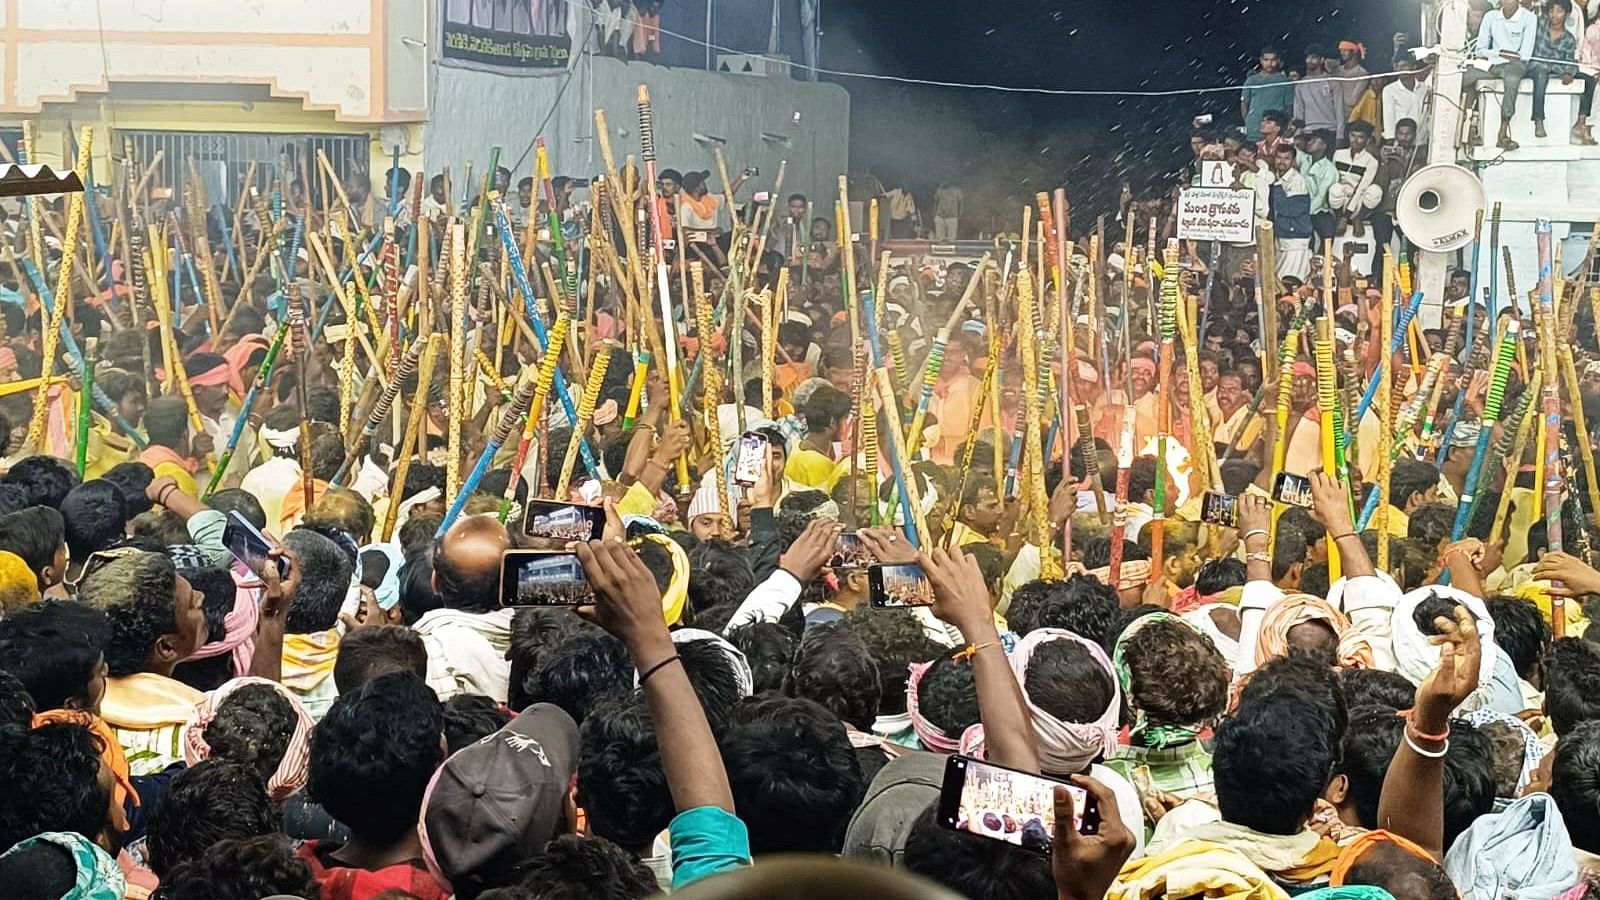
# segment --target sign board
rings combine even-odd
[[[1181,192],[1178,205],[1178,238],[1188,240],[1213,240],[1234,243],[1246,243],[1254,240],[1254,192],[1203,188],[1191,188]]]
[[[570,61],[571,43],[567,26],[568,4],[564,2],[537,2],[533,0],[446,0],[442,22],[442,57],[519,69],[565,67]]]
[[[1234,170],[1232,164],[1221,160],[1208,160],[1201,162],[1201,176],[1198,186],[1204,188],[1231,189],[1234,183]]]

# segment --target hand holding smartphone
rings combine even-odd
[[[275,545],[251,523],[236,510],[230,512],[224,526],[223,543],[233,556],[260,578],[269,560],[269,554]],[[289,559],[280,556],[275,560],[278,577],[282,580],[287,578],[289,569]]]
[[[739,450],[734,471],[734,481],[743,487],[751,487],[757,482],[767,462],[768,438],[759,432],[745,432],[740,439]]]
[[[602,536],[605,524],[605,513],[602,507],[543,500],[528,500],[522,531],[528,536],[562,542],[599,540]]]
[[[839,569],[856,569],[869,567],[878,563],[878,559],[874,555],[863,543],[858,532],[841,532],[838,536],[834,554],[827,563],[828,568]]]
[[[959,755],[948,757],[937,813],[938,822],[943,827],[998,841],[1046,855],[1052,851],[1056,837],[1054,790],[1065,786],[1073,798],[1074,821],[1070,826],[1080,834],[1098,834],[1101,822],[1100,811],[1087,791],[1077,786]]]
[[[1313,508],[1314,500],[1309,477],[1281,471],[1274,480],[1272,494],[1275,501],[1308,509]]]
[[[592,604],[595,596],[581,563],[574,553],[531,550],[507,550],[502,557],[501,578],[501,605],[505,607],[573,607]]]
[[[921,566],[915,563],[887,565],[873,565],[868,568],[870,604],[876,608],[901,608],[932,605],[934,601],[932,586]]]
[[[1226,527],[1236,527],[1238,510],[1238,497],[1218,492],[1208,492],[1203,495],[1200,517],[1204,523]]]

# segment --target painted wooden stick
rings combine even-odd
[[[601,344],[589,371],[586,386],[578,408],[578,418],[573,427],[560,470],[555,490],[555,497],[559,500],[567,497],[571,474],[577,458],[579,442],[592,421],[593,411],[604,382],[605,375],[612,354],[610,350],[619,345],[609,341]]]
[[[868,349],[864,343],[856,346],[854,357],[854,367],[852,391],[856,427],[859,433],[859,449],[851,455],[852,468],[850,493],[851,515],[856,516],[860,506],[856,493],[860,488],[857,467],[864,473],[868,494],[866,498],[871,526],[880,524],[878,461],[880,457],[880,448],[877,433],[876,391],[871,389],[873,375],[870,365]]]
[[[85,345],[87,356],[87,363],[81,370],[77,412],[75,451],[76,470],[79,478],[83,479],[87,465],[87,455],[91,426],[92,396],[94,368],[98,338],[92,337],[86,339]]]
[[[1561,507],[1564,482],[1560,456],[1562,416],[1556,334],[1557,283],[1551,221],[1541,218],[1536,222],[1535,233],[1539,265],[1538,304],[1542,314],[1539,322],[1540,352],[1544,382],[1542,389],[1545,421],[1545,478],[1544,482],[1546,537],[1548,552],[1562,552],[1563,543]],[[1558,638],[1565,634],[1564,598],[1552,597],[1553,635]]]
[[[1154,517],[1149,524],[1151,539],[1151,582],[1160,583],[1163,577],[1164,555],[1164,524],[1167,516],[1168,486],[1168,443],[1171,431],[1171,402],[1167,392],[1170,387],[1177,327],[1178,305],[1181,299],[1178,262],[1179,252],[1177,240],[1169,240],[1164,253],[1165,274],[1162,280],[1158,330],[1160,341],[1157,398],[1157,458],[1154,487]]]
[[[1558,342],[1562,374],[1566,382],[1575,432],[1579,436],[1589,435],[1588,425],[1579,393],[1579,381],[1569,339]],[[1587,519],[1593,523],[1600,515],[1600,482],[1597,482],[1595,456],[1591,442],[1585,438],[1577,441],[1581,461],[1584,466],[1589,507]],[[1575,298],[1571,305],[1577,306]]]
[[[968,437],[963,446],[963,453],[959,465],[957,487],[945,518],[944,531],[947,546],[955,546],[954,523],[958,520],[978,443],[977,437],[981,421],[988,406],[991,386],[998,372],[998,364],[992,364],[985,369],[978,400],[968,421],[965,433]],[[991,339],[991,346],[997,343],[997,339]]]
[[[1382,254],[1383,280],[1379,307],[1380,333],[1379,344],[1383,351],[1373,377],[1377,387],[1379,430],[1377,453],[1378,453],[1375,490],[1380,497],[1376,525],[1378,535],[1376,568],[1381,573],[1389,572],[1390,544],[1388,536],[1389,503],[1392,467],[1390,456],[1393,444],[1392,423],[1392,373],[1394,350],[1392,346],[1394,326],[1393,308],[1397,278],[1394,259],[1387,247]],[[1353,428],[1359,430],[1360,414],[1357,414]]]
[[[920,548],[928,533],[917,487],[909,459],[905,453],[905,439],[901,428],[897,402],[888,370],[881,366],[875,371],[879,402],[882,410],[882,422],[888,425],[882,435],[889,438],[889,445],[886,449],[893,470],[902,513],[903,523],[909,541]]]
[[[310,323],[305,301],[301,298],[298,280],[285,283],[286,317],[293,332],[294,348],[296,359],[296,388],[299,422],[298,454],[300,463],[303,509],[309,513],[314,504],[314,477],[312,464],[309,404]]]
[[[380,533],[383,541],[391,540],[397,517],[398,509],[405,498],[404,492],[413,457],[412,448],[417,444],[428,416],[428,397],[438,352],[446,336],[437,332],[417,338],[424,348],[418,370],[418,381],[408,408],[404,435],[397,448],[399,461]]]
[[[1318,316],[1316,323],[1316,337],[1313,343],[1317,385],[1318,408],[1320,416],[1321,458],[1323,472],[1333,478],[1343,479],[1344,475],[1339,459],[1337,429],[1334,418],[1334,409],[1337,403],[1337,394],[1330,321],[1327,316]],[[1331,543],[1328,549],[1329,578],[1337,581],[1340,569],[1338,551]]]
[[[1503,401],[1518,338],[1519,323],[1514,319],[1507,321],[1507,327],[1499,340],[1484,410],[1482,426],[1477,437],[1471,466],[1467,472],[1451,533],[1451,540],[1460,540],[1465,534],[1469,521],[1470,511],[1484,467],[1489,443],[1501,414]]]
[[[1502,209],[1502,201],[1496,201],[1492,208],[1490,223],[1490,242],[1488,257],[1490,270],[1487,288],[1487,317],[1488,327],[1492,329],[1497,328],[1498,318],[1498,280],[1497,265],[1501,256],[1497,251],[1499,247],[1499,231]],[[1516,296],[1514,288],[1510,285],[1511,275],[1508,256],[1507,274],[1508,284],[1508,294],[1511,299],[1512,307],[1516,309]],[[1474,305],[1478,300],[1476,293],[1470,299]]]
[[[460,470],[463,432],[465,420],[465,359],[467,338],[466,315],[469,270],[466,254],[468,245],[464,227],[459,221],[451,225],[451,242],[449,262],[450,297],[450,320],[448,330],[450,336],[448,406],[448,457],[446,463],[446,495],[454,500],[460,494],[462,479]]]
[[[513,278],[524,298],[528,322],[535,335],[536,341],[542,344],[545,353],[552,345],[552,338],[537,310],[533,292],[521,254],[510,234],[505,208],[503,202],[495,206],[496,230],[501,236],[502,247],[509,262]],[[557,367],[553,373],[552,388],[569,422],[577,420],[576,407],[561,370]],[[598,464],[586,440],[580,444],[580,454],[587,473],[593,478],[599,478]]]
[[[388,386],[383,389],[369,411],[359,431],[349,437],[344,460],[330,482],[330,486],[340,486],[356,461],[362,454],[381,424],[388,416],[399,393],[403,381],[417,370],[423,345],[423,341],[414,341],[409,349],[403,356]]]
[[[204,503],[219,486],[230,464],[259,394],[270,384],[276,367],[276,363],[289,331],[288,320],[279,324],[266,356],[257,371],[255,378],[244,399],[229,437],[210,480],[199,498]]]
[[[536,379],[531,372],[526,372],[511,401],[504,406],[500,420],[437,529],[435,533],[436,539],[444,536],[457,519],[468,501],[493,463],[494,457],[516,429],[527,410],[536,386]],[[514,488],[516,481],[513,476],[508,483]]]
[[[558,370],[559,360],[568,336],[571,321],[566,315],[560,315],[549,332],[547,345],[540,359],[535,380],[535,387],[512,466],[512,476],[509,480],[498,512],[499,520],[505,522],[515,495],[517,479],[522,477],[525,463],[535,434],[545,420],[545,406]],[[537,488],[530,483],[527,493],[529,497],[536,496]]]
[[[85,212],[85,196],[81,191],[73,194],[68,202],[66,226],[62,241],[62,253],[54,296],[59,300],[41,339],[43,378],[34,401],[33,413],[29,423],[25,445],[41,452],[47,451],[43,441],[49,402],[50,377],[54,370],[60,326],[67,309],[72,305],[71,280],[78,256],[77,250],[80,239]],[[80,152],[73,168],[80,181],[86,176],[90,160],[93,128],[85,126],[81,129],[79,140]],[[38,197],[29,197],[31,221],[30,226],[35,228],[42,215],[38,210]],[[30,247],[35,253],[35,265],[45,271],[42,259],[42,237]]]
[[[681,385],[678,375],[678,346],[670,292],[670,280],[664,250],[668,237],[669,224],[665,220],[666,214],[657,198],[656,165],[653,126],[653,114],[648,86],[639,85],[636,98],[640,136],[645,172],[645,187],[654,239],[652,254],[655,262],[657,298],[661,307],[664,359],[669,395],[669,422],[676,421],[681,414],[680,395]],[[686,456],[680,456],[676,463],[678,494],[687,494],[691,488]]]
[[[1504,457],[1505,478],[1490,530],[1484,538],[1487,544],[1502,541],[1503,528],[1508,516],[1516,480],[1521,469],[1528,443],[1533,433],[1543,427],[1537,420],[1542,416],[1532,406],[1532,395],[1540,390],[1543,374],[1542,369],[1536,369],[1524,390],[1524,397],[1528,402],[1509,455]],[[1474,500],[1474,505],[1481,501],[1481,494]]]

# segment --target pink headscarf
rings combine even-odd
[[[1022,637],[1010,655],[1009,660],[1030,712],[1037,740],[1040,765],[1044,771],[1059,774],[1074,774],[1086,770],[1093,761],[1116,746],[1121,709],[1121,689],[1113,665],[1100,645],[1065,629],[1039,628]],[[1026,671],[1034,652],[1043,645],[1058,640],[1074,642],[1084,647],[1104,672],[1112,687],[1110,702],[1095,721],[1087,723],[1064,722],[1034,704],[1026,689]]]
[[[225,362],[208,370],[188,373],[188,380],[191,386],[226,386],[237,395],[242,395],[244,391],[238,371]]]
[[[251,355],[257,351],[269,349],[270,343],[264,336],[252,334],[244,337],[222,354],[233,372],[231,387],[242,397],[249,386],[243,383],[243,372]]]
[[[241,574],[242,564],[235,562],[229,570],[236,587],[234,606],[224,618],[225,635],[221,640],[205,644],[188,657],[186,661],[211,658],[226,653],[232,654],[232,670],[237,675],[249,671],[254,651],[253,638],[259,616],[259,602],[262,586],[253,574]]]
[[[914,731],[924,748],[933,752],[949,754],[958,752],[965,755],[980,756],[983,742],[983,726],[979,723],[968,727],[958,739],[953,739],[937,726],[930,722],[920,713],[918,692],[921,681],[932,666],[933,662],[910,663],[906,691],[906,707]]]
[[[279,765],[266,784],[268,793],[274,802],[281,802],[305,785],[308,777],[309,744],[314,723],[298,698],[286,688],[276,682],[261,678],[248,676],[232,679],[206,695],[189,716],[182,734],[183,755],[186,764],[192,766],[210,757],[210,749],[204,737],[205,730],[227,697],[240,687],[257,684],[268,686],[289,702],[297,717],[295,728]]]

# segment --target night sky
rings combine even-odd
[[[1239,84],[1251,69],[1262,44],[1278,44],[1290,68],[1303,68],[1303,46],[1352,39],[1367,43],[1369,71],[1387,71],[1394,31],[1418,32],[1418,6],[1389,0],[1233,0],[1226,2],[1163,0],[1148,4],[1022,0],[826,0],[822,5],[822,66],[829,68],[951,81],[1060,88],[1165,89]],[[873,172],[889,186],[900,181],[924,198],[945,178],[965,187],[969,209],[980,219],[1020,216],[1018,204],[1065,181],[1076,212],[1075,232],[1094,211],[1114,210],[1122,179],[1128,178],[1138,193],[1187,159],[1190,122],[1195,114],[1214,113],[1218,125],[1237,124],[1238,93],[1147,99],[1052,97],[913,85],[835,77],[852,95],[852,173]]]

